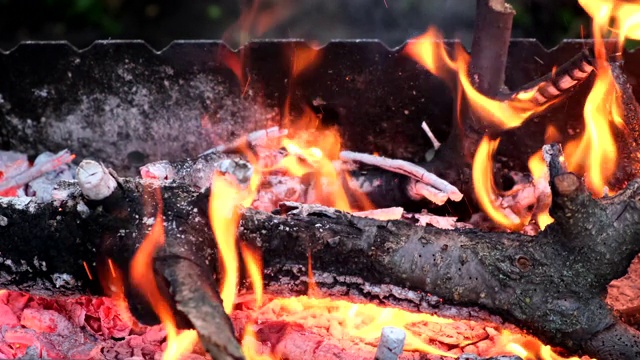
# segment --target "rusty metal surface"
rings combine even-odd
[[[229,58],[230,51],[223,43],[212,41],[177,41],[160,52],[154,51],[143,42],[129,41],[104,41],[80,51],[65,43],[25,43],[6,53],[0,52],[0,147],[36,154],[44,150],[57,151],[67,146],[80,157],[96,158],[127,174],[143,163],[163,159],[173,160],[196,155],[202,151],[245,133],[282,122],[281,110],[289,96],[293,105],[321,103],[315,110],[324,113],[324,121],[340,124],[346,147],[355,151],[378,152],[384,155],[419,161],[431,144],[419,127],[425,119],[439,139],[445,139],[450,127],[453,109],[452,95],[445,84],[402,54],[402,47],[390,50],[377,41],[334,41],[320,49],[316,63],[295,77],[291,76],[295,55],[310,50],[303,41],[264,41],[251,43],[243,49],[242,73],[245,80],[240,81],[223,60]],[[513,40],[510,48],[506,78],[507,86],[513,89],[543,75],[572,57],[589,43],[582,41],[566,41],[549,51],[533,40]],[[522,146],[522,138],[532,145],[542,140],[545,128],[536,124],[552,122],[567,128],[566,121],[581,121],[581,105],[589,87],[582,86],[566,101],[538,119],[534,119],[504,140],[504,147]]]

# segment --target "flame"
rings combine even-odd
[[[555,353],[550,346],[542,344],[539,340],[531,336],[522,334],[516,334],[506,330],[502,330],[500,334],[500,340],[495,349],[488,354],[488,356],[498,356],[502,354],[505,349],[512,354],[520,357],[524,360],[582,360],[578,357],[565,358]]]
[[[225,176],[217,172],[212,175],[211,190],[211,194],[209,204],[209,213],[210,223],[217,243],[223,281],[222,279],[220,294],[223,304],[226,313],[230,313],[233,307],[235,297],[238,283],[239,262],[238,251],[236,245],[236,233],[240,218],[240,214],[237,207],[241,204],[249,202],[252,197],[239,187],[239,185]]]
[[[475,89],[469,76],[470,56],[459,43],[454,46],[453,58],[449,56],[445,47],[441,33],[436,28],[430,28],[426,33],[410,42],[405,49],[406,53],[432,73],[443,79],[454,89],[456,80],[461,86],[463,93],[467,100],[474,117],[478,117],[483,121],[500,129],[507,129],[520,126],[526,119],[550,105],[554,101],[550,101],[540,105],[535,100],[536,89],[519,93],[515,96],[505,101],[495,100],[484,95]],[[458,104],[462,103],[458,98]]]
[[[434,28],[430,28],[426,33],[408,44],[405,51],[409,56],[428,69],[432,73],[446,81],[453,88],[457,90],[458,115],[461,111],[462,97],[466,99],[472,116],[479,119],[488,124],[502,130],[517,127],[534,114],[541,111],[555,101],[548,101],[540,105],[536,100],[537,88],[534,88],[517,94],[509,99],[502,101],[489,98],[475,89],[469,76],[469,70],[470,58],[467,52],[457,43],[454,49],[452,58],[446,51],[441,33]],[[493,162],[492,157],[500,140],[490,140],[485,137],[481,142],[474,156],[472,172],[475,194],[482,209],[493,221],[509,229],[515,230],[521,228],[525,219],[520,219],[514,214],[509,215],[496,205],[496,200],[498,196],[493,179]]]
[[[548,169],[541,150],[530,157],[528,161],[528,167],[530,172],[534,179],[534,182],[542,181],[549,182],[549,176]],[[537,214],[536,215],[536,221],[542,231],[547,227],[546,226],[554,222],[554,220],[549,213],[549,209],[548,208],[543,211]],[[551,131],[555,131],[555,128],[549,127],[547,132]]]
[[[607,23],[601,23],[600,30],[610,30],[617,34],[618,45],[622,48],[625,39],[632,39],[636,40],[640,39],[640,4],[636,1],[612,0],[579,0],[579,3],[592,19],[606,19]],[[613,28],[607,26],[612,22]]]
[[[100,268],[99,279],[106,296],[113,300],[114,303],[122,320],[130,324],[133,324],[137,322],[129,310],[128,303],[124,289],[124,284],[121,271],[115,266],[109,257],[107,260],[108,265]]]
[[[162,207],[160,206],[153,225],[150,231],[147,235],[131,261],[130,270],[132,285],[142,292],[160,319],[167,332],[167,347],[163,354],[162,360],[174,360],[179,359],[181,355],[185,354],[191,351],[198,339],[198,333],[194,330],[186,330],[179,334],[170,306],[160,293],[155,279],[153,267],[153,257],[157,249],[164,244],[165,237],[162,211]]]
[[[483,211],[497,223],[509,229],[516,229],[522,226],[520,219],[507,216],[497,204],[495,195],[497,192],[493,180],[493,162],[492,157],[499,143],[499,139],[492,140],[485,136],[479,145],[473,160],[472,177],[476,196],[479,204]]]
[[[581,139],[570,142],[566,147],[568,169],[575,172],[585,171],[585,182],[592,193],[599,198],[605,194],[606,181],[615,173],[617,152],[612,125],[624,128],[623,110],[618,88],[609,65],[607,51],[603,37],[611,30],[618,33],[618,38],[620,47],[624,42],[625,36],[639,36],[637,24],[640,19],[640,5],[619,1],[590,1],[580,0],[579,2],[592,18],[593,22],[596,77],[593,87],[586,101],[584,109],[585,131]],[[609,25],[613,20],[614,28],[610,29]]]
[[[328,298],[312,298],[307,295],[287,298],[275,298],[255,313],[254,323],[264,323],[270,321],[286,322],[292,324],[299,324],[309,331],[315,327],[329,330],[333,337],[358,339],[373,346],[378,344],[382,327],[391,326],[403,329],[407,335],[404,350],[436,355],[448,358],[456,358],[459,354],[445,351],[429,344],[430,340],[421,329],[421,324],[439,324],[444,327],[459,320],[444,318],[430,314],[413,312],[401,309]],[[578,358],[565,358],[558,355],[550,348],[531,336],[513,333],[506,330],[500,330],[495,337],[496,343],[485,356],[495,356],[508,354],[521,356],[524,360],[581,360]],[[270,353],[270,348],[261,344],[257,339],[252,324],[246,326],[243,341],[243,348],[248,359],[278,359],[280,355]]]
[[[311,131],[299,132],[295,139],[283,139],[282,145],[287,149],[288,155],[277,165],[294,176],[301,176],[308,173],[313,173],[316,177],[314,192],[316,202],[345,211],[352,211],[346,192],[342,184],[340,174],[332,162],[338,159],[340,148],[340,136],[334,128],[322,131]]]
[[[262,272],[263,268],[260,254],[256,251],[252,249],[246,244],[242,242],[241,247],[241,251],[245,262],[245,266],[249,275],[255,296],[256,302],[256,307],[261,307],[263,299],[263,281]]]

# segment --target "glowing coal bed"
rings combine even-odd
[[[263,307],[255,308],[256,297],[252,294],[243,294],[231,316],[239,336],[243,336],[243,349],[248,359],[369,359],[374,358],[382,327],[387,326],[401,327],[407,331],[405,350],[400,359],[437,359],[456,358],[463,353],[474,354],[484,357],[512,354],[527,359],[565,359],[532,337],[524,334],[516,328],[478,310],[451,309],[447,311],[465,320],[443,317],[354,301],[302,296],[285,298],[265,295]],[[141,325],[129,314],[125,304],[109,298],[94,298],[88,297],[47,299],[4,290],[0,295],[0,320],[2,324],[0,342],[0,357],[4,359],[28,358],[111,359],[161,359],[167,347],[166,332],[162,325],[149,327]],[[180,358],[194,360],[209,358],[201,346],[196,347]]]

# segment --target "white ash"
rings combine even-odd
[[[452,229],[468,228],[473,227],[469,224],[460,222],[457,222],[458,217],[441,216],[430,214],[427,211],[423,210],[422,213],[416,214],[407,213],[404,218],[419,220],[417,225],[422,226],[426,226],[430,225],[437,228],[449,230]]]
[[[298,215],[304,217],[306,217],[314,214],[326,216],[332,218],[336,218],[336,213],[340,213],[342,212],[334,208],[316,204],[306,204],[291,202],[283,202],[279,204],[279,206],[283,213],[287,214]],[[322,224],[316,224],[318,225],[322,226]]]
[[[208,150],[200,155],[201,156],[216,152],[226,152],[234,150],[240,150],[244,148],[263,146],[267,144],[270,140],[282,138],[288,134],[288,130],[280,128],[276,126],[270,128],[257,130],[232,142],[231,144],[224,144]]]
[[[281,202],[305,202],[305,195],[306,187],[302,185],[300,177],[294,177],[274,175],[270,175],[265,177],[262,182],[258,193],[252,205],[253,208],[267,212],[270,212],[278,207]]]
[[[111,195],[117,186],[117,182],[109,172],[102,164],[92,160],[83,160],[78,167],[76,173],[78,180],[78,184],[84,196],[91,200],[101,200]]]
[[[226,174],[235,176],[236,180],[243,186],[248,185],[254,170],[252,165],[240,157],[229,158],[221,157],[219,153],[215,152],[211,152],[194,159],[190,159],[179,162],[173,163],[166,161],[160,161],[144,165],[140,169],[141,178],[149,180],[157,180],[161,182],[178,182],[185,183],[201,190],[208,188],[211,184],[212,175],[217,171]]]
[[[33,261],[36,268],[37,269],[44,271],[46,271],[47,270],[47,266],[45,261],[39,261],[37,256],[35,256]]]
[[[76,286],[77,282],[76,281],[73,277],[72,275],[65,273],[56,273],[51,276],[56,287],[57,288],[67,288]]]
[[[0,226],[4,226],[8,225],[8,219],[5,217],[1,215],[0,216]]]
[[[400,355],[402,354],[406,338],[406,332],[399,328],[387,326],[382,328],[382,330],[380,339],[375,356],[375,360],[397,360]]]
[[[47,202],[53,200],[53,191],[59,181],[64,180],[73,180],[76,166],[70,163],[64,164],[53,170],[48,172],[32,181],[27,184],[26,191],[26,196],[35,197],[42,202]],[[34,161],[33,167],[41,166],[48,162],[54,161],[58,154],[54,154],[50,152],[44,152],[37,157]]]
[[[437,139],[425,121],[423,121],[421,125],[421,126],[423,130],[427,135],[431,141],[433,145],[433,149],[437,150],[440,148],[441,144]]]
[[[34,214],[37,208],[37,203],[36,199],[28,197],[0,197],[0,204],[5,207],[12,208],[19,210],[26,210]]]
[[[76,208],[80,216],[84,219],[86,219],[90,214],[91,213],[89,208],[88,207],[84,202],[80,201],[79,201],[76,206]]]
[[[25,171],[30,167],[28,158],[26,154],[12,151],[0,151],[0,171],[3,175],[3,178],[7,178]],[[0,177],[0,183],[2,180]]]
[[[447,200],[449,198],[447,194],[429,185],[423,183],[414,179],[411,179],[407,187],[407,192],[411,198],[415,200],[419,200],[425,198],[436,204],[443,205]]]

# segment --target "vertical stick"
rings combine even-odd
[[[472,60],[470,70],[477,89],[486,96],[495,97],[499,92],[504,82],[506,62],[511,35],[512,23],[515,12],[512,7],[503,0],[477,0],[476,16],[471,53]]]

